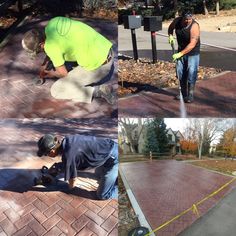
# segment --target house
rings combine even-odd
[[[167,131],[167,137],[169,142],[168,145],[169,146],[171,155],[181,154],[181,151],[180,142],[183,138],[184,140],[184,138],[180,131],[173,131],[170,127]]]
[[[135,150],[132,150],[132,145],[131,147],[130,141],[127,136],[124,135],[124,132],[120,132],[118,133],[119,141],[119,145],[122,153],[124,154],[133,153],[131,152],[138,153],[143,153],[144,147],[144,136],[145,134],[144,127],[142,127],[141,121],[140,119],[138,124],[133,124],[130,126],[131,132],[132,142],[133,140],[134,145],[133,145]]]
[[[133,152],[140,153],[140,154],[144,153],[145,145],[145,138],[147,130],[146,127],[141,125],[141,123],[137,123],[139,124],[133,124],[131,128],[131,133],[132,139],[135,145],[134,146],[135,150],[136,151],[132,150],[129,139],[124,134],[124,132],[119,132],[119,145],[122,153],[125,154],[131,153]],[[168,145],[170,150],[170,154],[172,155],[181,154],[180,141],[184,138],[180,131],[174,131],[170,128],[169,127],[166,134],[169,141]]]

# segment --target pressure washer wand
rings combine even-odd
[[[177,68],[177,62],[176,60],[175,65],[176,74],[177,80],[179,81],[179,85],[180,97],[181,95],[181,88],[180,81],[178,77]],[[175,48],[174,43],[171,43],[172,51],[173,54],[175,54]]]

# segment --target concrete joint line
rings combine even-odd
[[[135,213],[138,217],[138,218],[140,225],[149,229],[149,232],[151,232],[153,231],[151,227],[145,217],[145,216],[142,211],[133,193],[123,172],[120,166],[119,170],[120,174],[126,190],[130,201],[133,208],[135,212]],[[147,234],[150,236],[155,236],[155,234],[151,233],[152,234]]]

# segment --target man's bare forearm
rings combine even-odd
[[[188,44],[188,45],[180,52],[184,55],[190,52],[195,46],[197,42],[192,42]]]

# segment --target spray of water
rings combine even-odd
[[[181,94],[181,89],[180,91],[180,117],[182,118],[186,118],[187,116],[186,108],[185,105],[182,93]]]
[[[181,92],[181,88],[179,83],[180,102],[180,117],[182,118],[186,118],[187,116],[186,109],[183,97]],[[173,41],[171,44],[172,49],[172,53],[175,54],[175,49]],[[176,66],[175,64],[176,72],[176,74],[178,81],[179,79],[177,71],[177,60],[176,62]],[[180,84],[180,81],[179,82]]]

